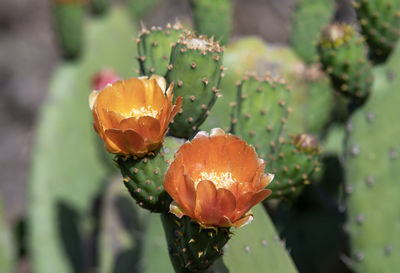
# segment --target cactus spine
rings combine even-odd
[[[208,39],[204,36],[197,36],[191,32],[187,32],[181,36],[179,40],[174,46],[171,53],[170,64],[168,67],[167,80],[168,84],[174,82],[175,86],[174,91],[174,97],[183,96],[183,103],[181,111],[178,113],[170,127],[170,133],[174,136],[184,138],[190,137],[206,119],[219,94],[219,86],[223,71],[222,61],[223,53],[223,47],[220,47],[218,42],[214,42],[212,38]]]

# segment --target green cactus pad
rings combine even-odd
[[[212,36],[222,44],[226,44],[229,40],[232,29],[232,19],[233,13],[232,4],[231,0],[190,0],[191,6],[193,12],[195,28],[199,34],[204,34],[212,38]]]
[[[185,216],[178,218],[174,215],[170,213],[166,213],[161,215],[169,249],[170,258],[175,269],[175,271],[180,273],[187,272],[201,272],[209,268],[223,253],[223,247],[230,238],[231,234],[228,228],[203,229],[197,222],[192,221],[189,217]]]
[[[303,59],[305,63],[310,64],[316,62],[318,54],[314,45],[318,42],[322,27],[329,23],[335,12],[333,0],[299,0],[297,3],[297,7],[294,14],[292,25],[291,43],[296,53]]]
[[[361,110],[355,113],[347,127],[349,134],[346,156],[346,179],[347,183],[345,187],[348,203],[348,218],[347,229],[350,235],[352,266],[355,272],[363,273],[388,272],[398,272],[400,268],[400,201],[399,197],[400,189],[400,184],[398,180],[400,173],[400,127],[397,122],[399,115],[400,93],[398,87],[400,83],[400,71],[399,67],[400,53],[400,48],[398,45],[388,62],[387,66],[378,68],[374,71],[376,79],[371,97]]]
[[[84,12],[85,6],[82,0],[81,4],[79,1],[73,1],[70,3],[65,2],[57,3],[57,2],[53,4],[53,12],[56,35],[62,53],[65,59],[73,59],[78,57],[81,53],[83,45],[82,46],[83,34],[83,28]]]
[[[263,79],[250,75],[252,76],[245,77],[238,87],[238,102],[233,120],[232,121],[233,132],[255,147],[258,153],[261,158],[266,158],[267,156],[278,143],[278,140],[289,113],[288,108],[288,99],[290,95],[289,89],[282,79],[275,80],[268,76]]]
[[[137,202],[142,207],[154,212],[161,212],[168,211],[171,199],[167,192],[166,193],[163,187],[163,177],[169,165],[169,162],[173,160],[174,154],[183,143],[183,140],[170,137],[166,137],[162,147],[156,155],[152,155],[137,159],[130,157],[119,156],[115,159],[118,165],[124,178],[124,183],[131,195]]]
[[[172,27],[169,23],[164,30],[159,27],[152,27],[151,30],[143,29],[136,42],[138,49],[138,59],[140,66],[140,71],[141,75],[151,76],[153,73],[164,77],[168,71],[168,66],[170,62],[170,57],[172,49],[171,45],[175,44],[178,40],[179,36],[182,32],[182,27],[180,23],[176,23]]]
[[[357,13],[357,16],[362,29],[362,33],[366,38],[370,51],[370,59],[376,63],[385,62],[395,46],[400,36],[400,0],[385,0],[381,1],[369,0],[355,0],[353,4]]]
[[[362,38],[356,32],[353,26],[342,24],[334,24],[329,26],[325,29],[318,45],[320,60],[324,69],[330,77],[333,85],[335,89],[344,95],[349,96],[360,102],[361,102],[369,95],[373,79],[370,62],[369,64],[367,57],[367,51]]]
[[[282,140],[277,149],[274,155],[270,157],[267,164],[267,168],[270,172],[275,173],[275,177],[272,183],[268,186],[272,191],[270,198],[277,198],[301,192],[301,188],[305,185],[310,184],[309,178],[313,172],[319,165],[319,146],[317,141],[314,136],[306,134],[300,134],[300,135],[293,137],[289,140]]]
[[[223,50],[218,43],[203,36],[196,37],[193,33],[186,33],[173,48],[171,55],[169,70],[167,74],[167,84],[174,83],[174,97],[183,96],[183,104],[181,109],[175,117],[173,122],[170,126],[170,134],[177,137],[188,138],[194,134],[207,117],[211,108],[219,95],[218,90],[223,70],[222,62]]]

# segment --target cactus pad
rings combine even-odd
[[[162,147],[156,155],[152,155],[137,159],[130,157],[118,156],[116,160],[124,177],[123,181],[132,196],[141,207],[148,209],[153,212],[159,212],[168,211],[169,205],[171,199],[167,192],[166,193],[163,187],[163,177],[176,151],[183,143],[183,141],[172,137],[166,137]]]
[[[182,27],[179,22],[171,26],[169,23],[164,30],[159,27],[153,27],[149,30],[143,29],[136,41],[138,49],[138,60],[140,64],[140,71],[141,75],[151,76],[153,74],[165,76],[168,71],[168,67],[172,48],[171,45],[177,42],[180,34],[182,33]]]
[[[346,157],[346,176],[347,184],[345,188],[348,198],[348,220],[347,227],[350,234],[352,266],[356,272],[368,273],[377,272],[398,272],[400,268],[400,203],[399,199],[400,187],[398,180],[400,168],[400,128],[394,118],[399,116],[400,93],[398,87],[400,83],[400,70],[398,65],[400,56],[400,47],[397,47],[389,61],[388,66],[377,68],[375,72],[376,79],[371,97],[361,110],[355,113],[347,127],[349,132],[349,137]]]
[[[334,87],[344,95],[352,97],[358,101],[362,101],[369,95],[373,79],[371,67],[367,59],[367,51],[362,39],[356,32],[353,26],[342,24],[333,24],[324,29],[318,48],[320,59],[324,69],[330,77]]]
[[[175,117],[173,122],[170,126],[170,134],[177,137],[187,138],[194,134],[207,117],[211,108],[219,95],[218,90],[223,70],[222,62],[223,48],[219,46],[219,42],[214,42],[212,38],[208,39],[204,36],[197,37],[192,33],[188,32],[181,36],[179,41],[173,48],[167,75],[167,84],[174,82],[174,97],[183,96],[183,102],[182,108]]]
[[[273,173],[275,173],[275,180],[268,186],[272,191],[271,197],[276,198],[295,193],[299,193],[301,188],[310,183],[309,178],[313,172],[319,165],[319,146],[317,141],[314,136],[306,134],[300,134],[300,135],[293,137],[289,140],[282,139],[274,155],[269,158],[267,167]]]
[[[232,124],[234,133],[241,137],[247,142],[255,147],[260,157],[265,159],[271,151],[271,148],[277,145],[279,136],[284,125],[289,112],[288,105],[289,89],[282,79],[273,79],[267,76],[263,79],[251,75],[247,77],[239,84],[238,91],[238,103]]]
[[[355,0],[353,4],[356,10],[363,34],[366,38],[366,42],[368,43],[370,51],[370,58],[377,63],[385,62],[392,51],[400,35],[400,1],[396,0],[386,0],[382,1],[368,0]]]

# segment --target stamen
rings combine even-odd
[[[232,176],[231,172],[224,172],[218,173],[214,171],[208,172],[204,171],[200,173],[200,178],[196,181],[195,182],[195,187],[197,187],[198,183],[203,180],[207,180],[211,181],[215,185],[217,189],[222,188],[228,188],[233,184],[237,182]]]
[[[157,116],[158,113],[159,112],[151,108],[150,104],[149,106],[145,107],[143,106],[139,109],[133,108],[130,112],[120,113],[126,118],[135,117],[150,116],[154,118]]]

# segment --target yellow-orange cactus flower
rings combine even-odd
[[[173,106],[172,101],[173,97],[172,92],[173,85],[171,84],[166,92],[166,83],[164,78],[153,75],[149,80],[147,77],[133,78],[122,81],[118,81],[100,91],[92,91],[89,97],[89,103],[94,119],[94,129],[104,141],[107,151],[114,154],[125,155],[143,156],[159,148],[167,132],[169,124],[180,108],[182,104],[182,98],[178,97]]]
[[[166,173],[163,183],[165,189],[174,200],[170,206],[170,212],[175,214],[179,218],[186,214],[205,228],[218,227],[228,227],[232,226],[239,227],[251,221],[253,216],[247,212],[255,205],[263,200],[271,194],[271,190],[264,188],[273,180],[273,174],[264,173],[265,164],[263,160],[258,158],[254,148],[236,136],[229,134],[225,134],[223,130],[218,128],[212,130],[210,135],[204,132],[198,133],[191,143],[187,142],[180,147]]]

